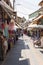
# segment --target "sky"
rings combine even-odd
[[[27,20],[29,18],[29,14],[30,14],[39,9],[41,7],[39,6],[38,5],[41,0],[15,0],[15,11],[17,11],[17,15],[21,17],[25,17]],[[12,4],[13,6],[13,0],[10,0]]]

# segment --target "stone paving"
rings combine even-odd
[[[21,39],[19,39],[17,43],[16,43],[14,47],[10,52],[6,59],[2,64],[3,65],[30,65],[30,63],[29,58],[28,60],[25,56],[25,52],[26,48],[25,50],[25,44],[23,40]],[[29,60],[29,64],[28,62]]]
[[[34,49],[33,43],[33,39],[32,41],[31,37],[29,37],[25,35],[22,37],[20,37],[16,44],[15,43],[14,48],[12,48],[4,62],[3,61],[2,65],[43,65],[43,53],[41,53],[39,49],[35,48]],[[42,50],[43,52],[43,49]]]
[[[27,43],[28,47],[29,45],[30,50],[29,54],[30,53],[29,55],[31,55],[27,57],[30,57],[30,61],[31,65],[39,65],[43,65],[43,53],[40,52],[41,49],[43,52],[43,49],[39,48],[36,47],[36,49],[33,45],[33,40],[30,38],[32,37],[24,36],[25,39],[24,40],[26,39],[25,43]],[[27,55],[28,55],[28,54],[27,53]],[[33,63],[34,64],[32,64],[32,63]]]

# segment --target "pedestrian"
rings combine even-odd
[[[23,39],[23,30],[21,31],[22,37]]]
[[[3,33],[4,32],[0,31],[0,60],[3,60]]]
[[[6,55],[8,49],[8,45],[7,40],[5,36],[3,36],[3,47],[4,51],[3,56],[5,59]]]

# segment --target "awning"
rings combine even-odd
[[[31,26],[31,24],[27,27],[32,28],[37,28],[37,24],[32,24]]]
[[[2,0],[1,2],[0,0],[0,4],[9,10],[13,12],[15,11],[10,7],[10,6],[6,4],[6,2]]]
[[[43,25],[31,24],[33,25],[29,25],[28,28],[39,28],[43,29]]]
[[[0,0],[0,4],[4,9],[5,10],[9,13],[9,14],[14,15],[17,13],[15,12],[14,11],[10,6],[5,3],[7,2],[1,1]]]
[[[43,29],[43,25],[38,25],[38,29],[39,28]]]
[[[43,15],[38,16],[36,19],[35,19],[32,21],[40,20],[38,19],[43,18]]]
[[[28,31],[32,30],[32,28],[27,28]]]
[[[1,6],[10,18],[11,18],[11,16],[7,10],[2,6]]]
[[[34,12],[30,14],[29,13],[29,18],[37,17],[39,13],[39,10],[38,10]]]
[[[15,22],[15,23],[18,27],[22,29],[22,28],[19,24]]]

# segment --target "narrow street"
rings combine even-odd
[[[0,0],[0,65],[43,65],[43,0]]]
[[[43,52],[43,49],[35,48],[33,46],[33,39],[32,41],[31,37],[29,37],[25,35],[24,34],[23,39],[21,36],[15,45],[13,49],[11,49],[11,50],[7,56],[5,60],[6,61],[3,61],[2,65],[43,65],[43,53],[40,52],[41,50]]]

